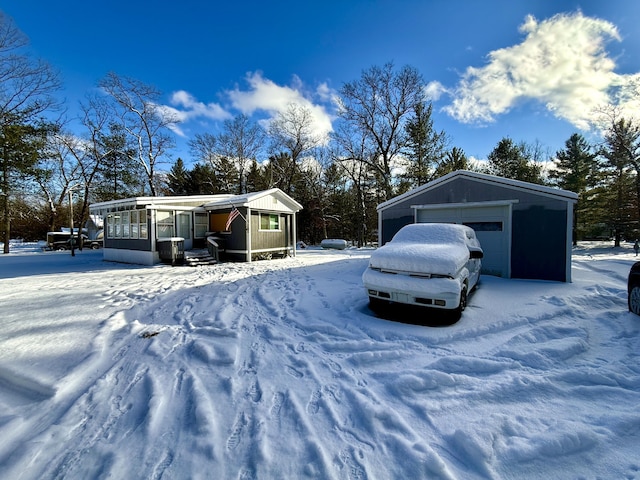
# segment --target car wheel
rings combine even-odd
[[[90,248],[93,250],[96,250],[100,247],[96,244],[91,244]]]
[[[55,249],[58,251],[64,251],[67,249],[63,246],[60,246]]]
[[[632,286],[628,296],[628,306],[630,311],[637,315],[640,315],[640,284],[636,284]]]
[[[465,309],[467,305],[467,290],[466,286],[464,286],[461,292],[460,297],[460,301],[459,305],[456,310],[458,314],[462,314],[462,313]]]

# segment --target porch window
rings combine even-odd
[[[156,215],[157,233],[157,238],[170,238],[174,236],[174,217],[172,211],[157,211]]]
[[[137,239],[139,236],[139,212],[138,210],[134,210],[130,212],[130,237],[133,239]]]
[[[139,215],[139,238],[142,239],[146,239],[148,238],[147,217],[147,210],[140,210]]]
[[[130,236],[130,212],[128,211],[124,211],[126,212],[121,212],[120,217],[121,217],[122,233],[122,237],[125,238],[129,238]]]
[[[147,239],[147,225],[146,210],[132,210],[128,211],[115,212],[107,214],[106,229],[106,238],[112,238]]]
[[[108,214],[107,217],[107,230],[106,232],[107,238],[113,238],[115,235],[115,230],[114,215],[112,214]]]
[[[260,230],[280,231],[280,216],[277,214],[260,214]]]
[[[113,217],[114,219],[114,237],[118,238],[122,236],[121,223],[121,212],[117,212],[119,213],[114,213]]]

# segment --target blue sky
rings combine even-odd
[[[30,39],[33,52],[60,70],[70,111],[110,71],[151,84],[164,93],[163,102],[183,119],[176,137],[179,147],[175,155],[191,160],[185,142],[198,132],[216,133],[223,120],[241,113],[267,120],[293,100],[313,109],[319,130],[329,130],[335,109],[330,97],[345,83],[358,79],[364,69],[389,62],[416,67],[429,85],[434,108],[434,128],[447,132],[453,146],[461,147],[469,157],[484,159],[503,137],[542,145],[553,155],[575,131],[594,141],[599,138],[588,131],[595,112],[606,104],[615,104],[623,112],[639,112],[640,56],[640,2],[633,0],[584,1],[360,0],[205,1],[129,0],[77,1],[5,0],[0,7]]]

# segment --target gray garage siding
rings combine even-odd
[[[570,243],[568,237],[572,205],[577,196],[570,192],[550,189],[545,187],[468,172],[456,172],[441,180],[437,180],[384,204],[379,207],[379,216],[380,240],[382,244],[388,242],[401,226],[415,222],[415,206],[509,201],[513,202],[511,224],[511,278],[532,278],[545,280],[570,281],[570,252],[567,247]]]

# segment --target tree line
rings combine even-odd
[[[344,84],[338,92],[336,117],[328,137],[317,133],[310,108],[293,103],[265,124],[241,114],[224,122],[216,133],[196,134],[189,142],[190,161],[171,159],[178,118],[161,105],[161,91],[138,80],[110,73],[98,82],[99,89],[80,103],[80,117],[72,120],[80,127],[71,132],[63,113],[65,105],[55,97],[62,84],[52,66],[29,56],[26,39],[10,19],[0,13],[0,233],[8,254],[10,238],[42,239],[47,232],[70,224],[68,203],[73,202],[74,225],[85,224],[91,203],[138,196],[244,193],[278,187],[304,206],[299,215],[298,237],[311,244],[326,238],[345,238],[360,246],[377,240],[377,204],[456,170],[467,169],[565,189],[578,193],[573,240],[588,238],[637,238],[640,215],[640,128],[630,119],[620,117],[613,108],[606,112],[607,126],[598,145],[590,145],[581,134],[575,133],[565,142],[565,148],[549,156],[539,144],[519,143],[505,136],[482,162],[470,160],[432,120],[433,106],[425,94],[425,81],[416,68],[389,63],[364,69],[359,79]]]

